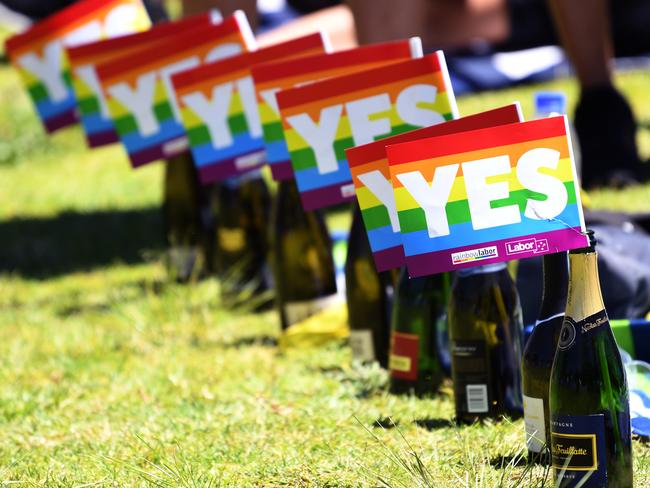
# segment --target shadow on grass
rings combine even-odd
[[[228,343],[223,344],[223,347],[228,348],[238,348],[255,346],[260,347],[266,347],[273,348],[278,345],[278,339],[275,337],[267,335],[262,335],[258,336],[252,336],[240,338]]]
[[[489,462],[491,466],[497,469],[503,469],[508,466],[515,467],[529,465],[526,455],[517,454],[517,455],[498,456],[491,459]]]
[[[16,218],[0,222],[0,273],[13,273],[32,278],[42,278],[109,265],[118,262],[129,264],[142,262],[147,253],[161,251],[164,247],[164,237],[161,210],[153,207],[141,209],[85,212],[69,211],[50,217]]]
[[[373,428],[391,429],[397,427],[399,423],[398,421],[394,421],[391,417],[380,417],[374,421],[372,425]]]
[[[455,427],[456,424],[451,420],[447,418],[425,418],[413,420],[418,427],[431,431],[442,429],[446,428]]]

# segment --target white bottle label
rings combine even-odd
[[[340,302],[341,298],[338,294],[334,294],[321,298],[311,300],[296,302],[289,302],[285,304],[285,314],[288,325],[292,325],[303,320]]]
[[[483,384],[466,384],[467,408],[468,413],[484,413],[489,411],[488,400],[487,385]]]
[[[375,359],[373,342],[372,331],[365,329],[360,330],[350,330],[350,344],[354,358],[363,361],[374,361]]]
[[[524,395],[523,397],[526,438],[527,447],[531,452],[540,453],[546,444],[545,431],[544,404],[542,399],[530,397]]]

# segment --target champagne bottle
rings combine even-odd
[[[294,180],[286,180],[279,183],[271,219],[272,231],[271,257],[276,291],[276,305],[278,309],[283,330],[338,301],[334,264],[332,256],[332,243],[322,213],[318,211],[305,212],[302,207],[298,190]]]
[[[549,395],[549,384],[552,365],[566,305],[568,281],[568,264],[566,252],[547,254],[543,258],[543,287],[542,302],[534,329],[524,349],[522,367],[523,398],[527,448],[529,453],[529,459],[548,460],[547,452],[550,439]]]
[[[348,241],[348,250],[345,267],[346,294],[351,347],[354,358],[364,362],[377,361],[382,367],[387,368],[390,331],[390,315],[392,306],[393,286],[389,272],[378,273],[375,267],[373,257],[358,203],[355,199],[353,206],[352,223]]]
[[[449,292],[450,277],[446,273],[410,279],[407,270],[403,268],[400,275],[393,307],[389,363],[390,377],[390,392],[397,394],[411,393],[420,396],[434,395],[444,377],[438,354],[436,329],[440,326],[439,322],[445,319],[445,309]]]
[[[457,423],[470,423],[486,417],[497,418],[503,415],[520,416],[522,412],[521,374],[520,368],[521,362],[523,328],[521,311],[518,294],[504,262],[459,270],[452,288],[449,310],[449,332]]]
[[[565,487],[633,487],[631,432],[628,393],[624,366],[605,309],[600,289],[594,238],[590,231],[590,247],[569,252],[570,274],[567,305],[551,373],[550,388],[551,450],[556,486]]]
[[[165,232],[168,248],[167,263],[168,271],[177,281],[184,282],[189,280],[193,276],[204,274],[208,250],[210,245],[209,228],[211,221],[209,217],[208,191],[200,186],[197,172],[192,157],[188,152],[167,159],[165,168],[163,214]]]
[[[254,171],[226,180],[217,186],[214,195],[214,211],[220,217],[216,226],[216,235],[214,251],[215,268],[220,279],[222,300],[228,307],[244,307],[254,310],[260,309],[272,302],[270,294],[271,278],[267,260],[269,245],[267,233],[271,197],[267,186],[259,171]]]

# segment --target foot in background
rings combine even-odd
[[[650,175],[646,164],[642,163],[639,157],[635,139],[637,125],[628,102],[613,86],[607,86],[584,89],[575,111],[575,128],[580,144],[582,159],[582,184],[586,189],[603,186],[621,188],[635,185],[649,180]]]

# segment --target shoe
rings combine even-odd
[[[648,167],[640,161],[635,139],[637,125],[630,107],[625,98],[611,85],[583,90],[575,112],[574,126],[580,145],[582,160],[582,186],[587,189],[598,187],[609,187],[622,188],[637,185],[649,179]]]

